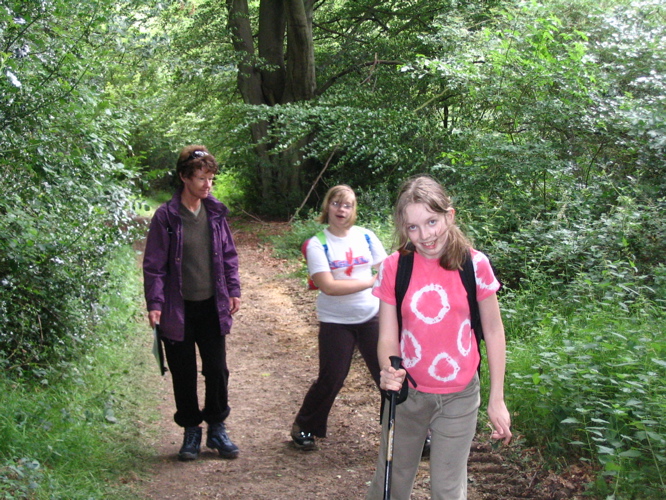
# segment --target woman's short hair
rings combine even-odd
[[[190,145],[185,147],[180,151],[176,166],[176,181],[178,185],[182,185],[181,178],[191,178],[195,172],[201,169],[206,173],[217,174],[219,167],[215,159],[210,153],[206,147],[202,145]]]
[[[329,224],[330,205],[334,202],[345,203],[349,203],[351,206],[351,212],[349,222],[349,227],[353,226],[356,221],[357,215],[357,207],[356,196],[352,188],[347,185],[341,184],[330,188],[326,194],[322,203],[321,209],[322,209],[321,213],[316,220],[322,224]]]

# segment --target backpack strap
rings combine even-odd
[[[364,235],[370,251],[371,259],[372,259],[372,245],[370,235],[366,232],[364,232]],[[372,264],[372,260],[371,261]]]
[[[396,310],[399,330],[398,335],[399,341],[401,337],[402,323],[401,307],[409,285],[411,278],[414,260],[414,255],[412,251],[408,253],[399,255],[395,286],[396,306]]]
[[[470,322],[476,338],[478,351],[481,359],[481,342],[484,337],[478,304],[476,293],[476,279],[471,252],[468,252],[464,262],[463,267],[459,272],[462,282],[467,293],[468,304],[470,312]],[[478,371],[480,372],[481,364],[479,361]]]
[[[328,247],[325,234],[322,230],[315,235],[322,245],[324,249],[326,256],[326,257],[330,264],[330,260],[328,252]]]

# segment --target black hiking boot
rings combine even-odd
[[[185,428],[183,444],[182,445],[177,458],[182,461],[187,461],[196,460],[199,454],[202,435],[202,429],[198,426]]]
[[[217,449],[221,457],[229,459],[233,459],[239,457],[239,448],[230,439],[227,434],[224,422],[214,423],[209,425],[208,430],[206,446],[212,449]]]
[[[308,451],[316,449],[315,441],[315,437],[310,432],[302,431],[295,423],[292,428],[291,435],[292,440],[295,446],[300,449],[304,451]]]

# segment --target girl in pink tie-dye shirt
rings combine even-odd
[[[396,412],[391,496],[392,500],[409,499],[426,435],[431,431],[430,467],[431,499],[462,500],[467,497],[467,459],[475,432],[480,397],[478,372],[479,358],[475,335],[472,330],[467,295],[459,273],[466,256],[471,253],[476,278],[477,298],[486,343],[490,381],[488,413],[493,429],[492,437],[508,443],[511,438],[510,417],[504,401],[505,337],[496,294],[500,286],[485,255],[473,249],[469,241],[455,223],[455,211],[442,186],[430,177],[420,176],[408,180],[401,188],[395,211],[395,221],[399,250],[383,261],[373,294],[380,299],[380,329],[378,349],[382,389],[399,391],[408,371],[416,385],[410,383],[407,400],[397,406]],[[414,252],[414,262],[410,282],[401,307],[402,331],[398,331],[395,285],[399,253]],[[369,499],[382,498],[387,438],[383,433],[377,470],[368,494]],[[389,356],[402,357],[402,368],[396,370],[390,365]]]

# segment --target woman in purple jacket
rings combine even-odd
[[[208,423],[206,447],[218,450],[223,458],[236,458],[240,451],[227,435],[224,423],[230,412],[228,404],[228,375],[225,340],[232,324],[232,315],[240,308],[240,286],[238,270],[238,256],[226,218],[228,208],[210,194],[214,177],[218,170],[218,163],[203,145],[190,145],[181,150],[175,171],[180,185],[172,199],[158,208],[150,224],[143,264],[145,296],[151,327],[158,324],[172,378],[176,407],[175,422],[184,429],[184,440],[178,455],[179,460],[195,460],[199,455],[202,435],[201,422]],[[199,347],[205,384],[205,406],[200,410],[197,392],[197,362],[195,344]]]

